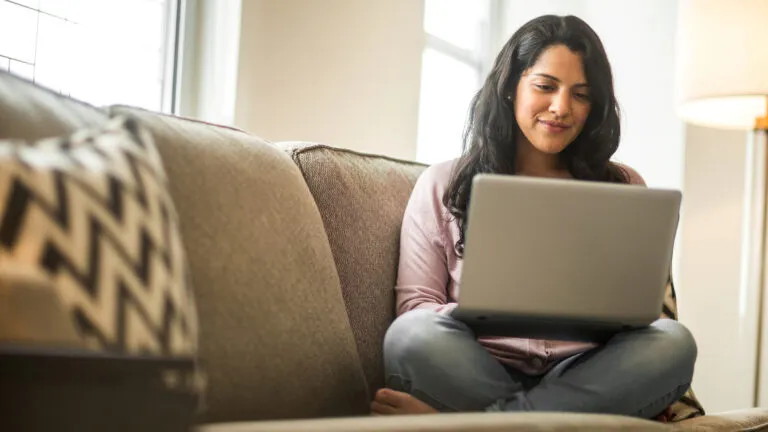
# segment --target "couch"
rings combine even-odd
[[[309,143],[271,143],[234,128],[122,106],[96,108],[0,72],[0,138],[36,139],[69,134],[81,128],[102,126],[113,114],[131,115],[152,132],[168,173],[171,193],[178,210],[200,321],[199,361],[207,376],[207,388],[193,423],[197,432],[316,431],[397,431],[608,430],[768,430],[768,409],[755,409],[708,415],[670,424],[610,415],[554,413],[467,413],[385,418],[368,416],[371,395],[383,385],[382,338],[394,316],[393,293],[397,266],[399,226],[410,191],[425,166],[421,164]],[[163,405],[157,405],[152,415],[163,417]]]

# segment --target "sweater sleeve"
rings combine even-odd
[[[455,302],[450,302],[447,290],[450,278],[444,244],[441,192],[435,177],[435,169],[429,168],[418,179],[406,208],[401,229],[399,264],[395,291],[397,316],[414,309],[427,309],[442,313],[450,313],[456,306]]]

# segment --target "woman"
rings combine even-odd
[[[465,151],[459,159],[429,167],[417,182],[404,215],[396,296],[398,316],[386,334],[384,348],[387,388],[378,391],[372,405],[372,414],[431,413],[441,411],[557,411],[608,413],[653,418],[686,392],[691,382],[697,348],[690,332],[676,321],[661,318],[647,328],[619,333],[603,345],[475,335],[467,326],[449,316],[458,298],[467,210],[472,177],[479,173],[496,173],[645,185],[643,179],[633,169],[610,162],[619,144],[620,122],[609,63],[600,39],[586,23],[575,17],[542,16],[523,25],[502,48],[486,81],[473,100],[465,137]]]

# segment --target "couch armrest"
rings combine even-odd
[[[749,431],[768,430],[768,409],[764,408],[753,408],[712,414],[683,421],[675,424],[682,430],[711,431]]]
[[[0,404],[5,414],[0,420],[0,430],[33,430],[78,431],[102,430],[117,431],[187,431],[194,420],[199,396],[182,385],[170,386],[169,379],[187,376],[194,370],[194,362],[189,359],[161,359],[133,356],[113,355],[78,349],[49,349],[12,346],[0,346]]]
[[[669,431],[669,428],[660,423],[628,417],[592,414],[542,413],[452,413],[433,415],[378,417],[364,417],[332,419],[250,422],[211,424],[199,426],[194,432],[285,432],[289,431],[310,432],[328,431],[341,432],[411,432],[506,432],[512,430],[539,431],[640,431]]]

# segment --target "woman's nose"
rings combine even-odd
[[[562,91],[555,94],[549,108],[549,111],[559,117],[566,117],[570,114],[571,106],[571,98],[568,92]]]

